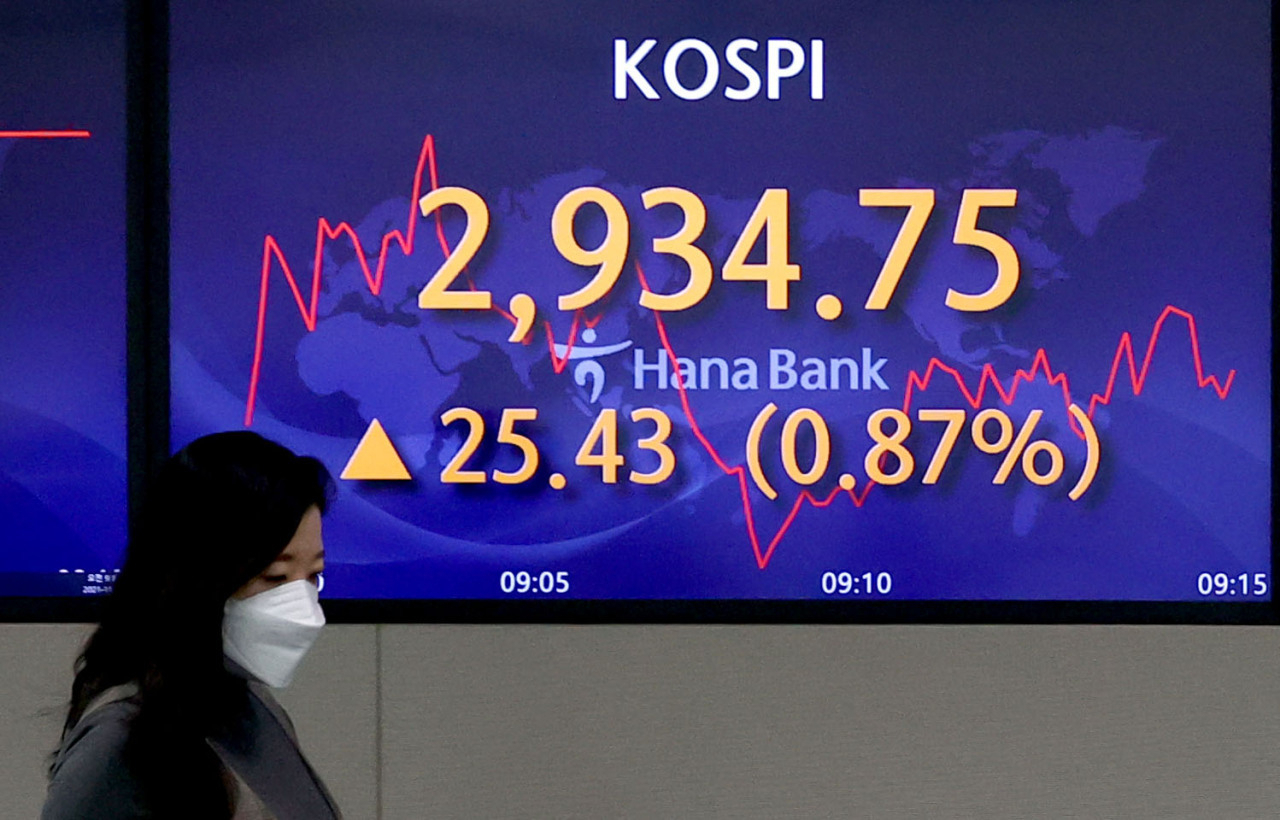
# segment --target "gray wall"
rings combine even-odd
[[[329,628],[284,698],[312,758],[351,818],[732,817],[1060,817],[1261,818],[1280,814],[1280,629],[1235,627],[594,627],[340,626]],[[57,711],[69,685],[69,664],[86,631],[84,626],[14,625],[0,627],[0,817],[35,817],[42,797],[42,756],[56,740]]]

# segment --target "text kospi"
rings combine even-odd
[[[747,38],[731,40],[724,48],[725,75],[722,94],[728,99],[741,101],[756,98],[764,87],[767,99],[781,99],[783,80],[795,78],[794,84],[801,82],[807,69],[808,93],[811,99],[819,100],[824,98],[824,40],[810,40],[807,49],[799,42],[788,39],[768,39],[763,43]],[[661,81],[674,97],[686,100],[702,100],[721,88],[722,60],[717,51],[705,41],[692,37],[671,43],[661,61]],[[625,38],[614,39],[614,97],[625,101],[633,87],[646,99],[655,100],[662,98],[650,78],[657,78],[656,63],[645,65],[658,42],[655,38],[645,39],[632,47]],[[683,81],[679,72],[682,60],[697,65],[696,69],[685,68]],[[685,85],[691,75],[702,79],[696,86]],[[763,60],[763,83],[760,66]]]

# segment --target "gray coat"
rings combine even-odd
[[[325,786],[300,752],[290,719],[263,684],[249,680],[249,709],[232,731],[206,741],[237,780],[239,791],[235,820],[341,820],[341,814]],[[143,789],[124,764],[122,755],[131,719],[139,712],[135,685],[115,687],[97,698],[71,732],[64,739],[55,760],[41,820],[130,820],[154,817]]]

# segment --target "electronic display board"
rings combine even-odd
[[[175,447],[211,431],[247,427],[327,462],[340,486],[327,526],[327,598],[385,601],[1271,602],[1271,15],[1267,3],[1045,2],[617,3],[181,3],[171,9],[171,431]]]
[[[126,528],[125,213],[125,12],[123,2],[19,1],[0,6],[0,599],[35,596],[74,597],[99,595],[109,590],[124,548]]]

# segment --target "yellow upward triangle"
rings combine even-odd
[[[340,476],[343,480],[408,480],[412,477],[379,421],[375,418],[371,422],[366,432],[357,446]]]

